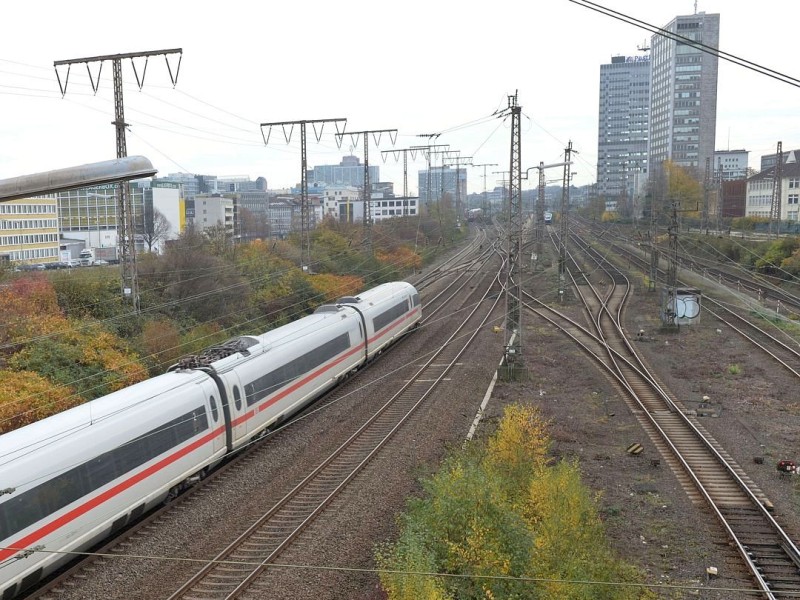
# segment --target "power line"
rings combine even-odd
[[[791,76],[722,50],[702,43],[653,25],[624,13],[609,8],[600,4],[586,0],[569,0],[569,2],[642,29],[649,32],[695,48],[703,52],[710,54],[737,65],[795,87],[800,87],[800,79]]]
[[[763,596],[763,591],[752,588],[741,588],[717,586],[634,582],[525,576],[499,575],[468,573],[455,573],[358,567],[350,567],[297,563],[271,563],[266,565],[260,560],[251,561],[243,560],[216,560],[160,555],[148,555],[113,553],[99,553],[37,549],[36,552],[47,554],[57,554],[78,557],[89,557],[201,564],[213,564],[250,567],[265,566],[269,569],[284,569],[348,573],[383,574],[390,574],[454,580],[459,579],[472,579],[484,581],[498,581],[528,583],[547,583],[592,586],[602,586],[612,588],[628,588],[693,591],[698,590],[745,593]],[[788,597],[800,597],[800,592],[780,592]],[[5,547],[1,550],[25,551],[30,548]]]

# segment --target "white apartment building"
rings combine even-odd
[[[774,191],[775,167],[771,167],[753,176],[747,180],[747,187],[745,209],[745,216],[770,218],[772,200]],[[780,219],[784,221],[800,221],[800,166],[793,152],[788,155],[786,164],[782,165],[781,174],[781,204]]]

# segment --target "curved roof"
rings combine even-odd
[[[127,157],[39,173],[0,180],[0,201],[17,199],[103,184],[111,183],[152,176],[157,172],[150,160],[142,156]]]

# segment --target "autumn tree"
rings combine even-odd
[[[779,275],[781,271],[784,261],[791,258],[800,248],[800,238],[796,237],[784,237],[778,239],[771,243],[769,247],[762,257],[756,262],[756,266],[761,272]]]
[[[34,422],[58,412],[79,404],[85,400],[73,392],[72,388],[55,384],[39,374],[29,371],[22,371],[0,370],[0,433],[4,433]]]
[[[690,170],[671,161],[664,161],[664,168],[667,184],[667,201],[677,203],[679,210],[683,210],[697,212],[702,201],[703,197],[703,188],[701,183],[693,174]]]
[[[207,250],[213,255],[219,257],[224,257],[229,255],[233,247],[233,234],[224,223],[218,222],[217,224],[203,229],[203,234],[208,240]]]
[[[425,497],[411,499],[400,520],[401,532],[397,543],[380,546],[376,554],[382,586],[390,599],[404,600],[417,597],[472,599],[499,598],[557,598],[580,599],[601,598],[623,600],[654,598],[640,587],[619,585],[636,582],[639,574],[616,559],[610,551],[592,494],[581,483],[577,464],[564,462],[549,464],[547,426],[533,407],[510,406],[485,447],[476,445],[447,459],[440,471],[423,482]],[[446,578],[416,575],[419,571],[452,575]]]
[[[266,240],[270,235],[270,226],[266,213],[254,213],[249,209],[241,207],[238,214],[239,223],[238,242],[244,242],[258,240]]]
[[[15,280],[10,285],[0,290],[0,308],[6,320],[0,332],[6,370],[17,374],[13,377],[0,377],[0,398],[10,399],[2,409],[9,423],[20,425],[133,384],[146,378],[147,373],[136,354],[117,336],[110,332],[100,323],[92,319],[67,318],[58,304],[56,291],[44,274],[32,274]],[[17,388],[33,390],[29,395],[19,394]]]
[[[800,249],[795,249],[791,255],[783,259],[781,265],[781,269],[789,276],[796,278],[800,278]]]
[[[168,247],[163,255],[142,262],[139,267],[140,289],[144,297],[155,303],[164,305],[169,314],[177,318],[186,315],[197,322],[216,321],[223,323],[234,321],[242,317],[238,313],[246,304],[250,289],[248,284],[225,258],[213,254],[213,242],[201,232],[189,226],[178,239]]]

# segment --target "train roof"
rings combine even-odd
[[[400,293],[417,293],[416,289],[409,283],[401,281],[391,282],[382,284],[361,293],[356,296],[349,296],[343,297],[337,300],[337,304],[353,304],[375,302]]]
[[[7,433],[0,435],[0,466],[22,454],[93,425],[98,424],[111,417],[186,384],[207,378],[203,372],[187,372],[168,373],[154,377],[99,398],[61,412]]]

